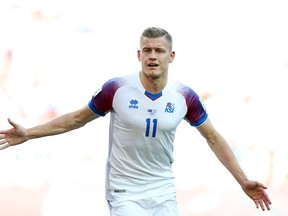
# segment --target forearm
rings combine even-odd
[[[241,186],[241,188],[248,179],[244,172],[240,166],[232,150],[225,139],[219,134],[217,134],[213,140],[208,140],[208,143],[210,147],[213,151],[219,160],[229,171],[234,177]]]
[[[85,124],[80,122],[82,121],[77,121],[77,118],[75,118],[75,113],[73,112],[61,116],[50,121],[44,124],[40,125],[27,129],[27,140],[49,136],[61,134],[81,127]]]

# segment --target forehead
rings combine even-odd
[[[153,38],[143,37],[142,36],[140,45],[141,49],[146,48],[153,48],[153,49],[157,48],[168,49],[170,48],[170,44],[169,43],[165,37]]]

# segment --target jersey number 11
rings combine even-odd
[[[150,130],[151,120],[152,119],[148,118],[146,120],[146,131],[145,136],[148,137],[150,136]],[[156,136],[157,126],[157,119],[153,119],[152,122],[153,127],[152,130],[152,137],[154,138]]]

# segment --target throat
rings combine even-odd
[[[154,95],[160,94],[165,87],[167,82],[167,78],[165,77],[161,77],[155,78],[147,76],[144,72],[140,72],[140,80],[143,86],[148,93]]]

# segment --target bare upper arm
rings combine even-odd
[[[74,112],[75,120],[81,124],[83,124],[83,125],[99,117],[101,117],[95,113],[86,105],[87,106],[85,106],[78,110]]]
[[[219,145],[223,146],[223,144],[227,144],[227,143],[220,133],[216,130],[209,119],[207,119],[203,124],[196,128],[198,129],[198,130],[206,140],[210,146],[211,148],[215,149],[214,147],[215,145],[213,144],[217,144],[218,147]]]
[[[207,141],[212,139],[213,137],[217,132],[215,128],[213,126],[210,120],[208,118],[203,124],[197,127],[198,130],[201,134]]]

